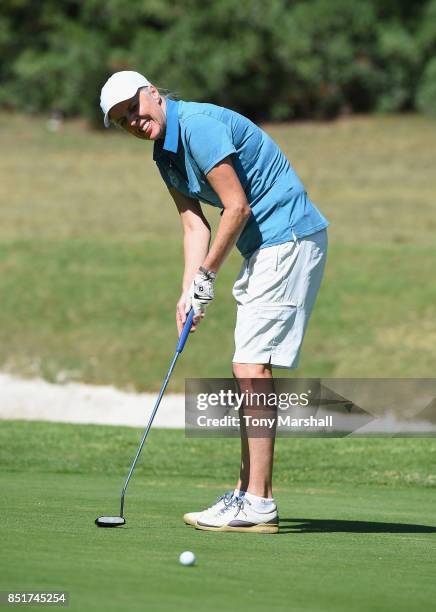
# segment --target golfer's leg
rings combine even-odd
[[[264,498],[272,498],[272,479],[275,433],[275,429],[269,430],[267,437],[249,436],[249,430],[241,417],[240,433],[241,437],[241,460],[240,479],[236,488]],[[270,393],[274,392],[271,368],[270,364],[249,364],[233,363],[233,371],[242,392],[261,392]],[[241,414],[251,414],[255,416],[260,416],[259,409],[252,410],[244,406]],[[263,415],[276,416],[276,407],[268,407]]]

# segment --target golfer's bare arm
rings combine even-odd
[[[202,211],[200,204],[197,200],[190,198],[173,188],[169,188],[170,193],[177,207],[182,224],[184,237],[184,260],[185,264],[183,277],[182,288],[183,293],[187,292],[198,269],[204,262],[208,252],[211,234],[210,227]]]
[[[237,240],[251,214],[251,210],[242,186],[232,164],[230,157],[227,157],[213,168],[207,175],[207,179],[219,198],[224,208],[214,241],[202,265],[208,270],[217,272]]]

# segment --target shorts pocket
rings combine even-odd
[[[270,306],[258,307],[256,310],[256,314],[258,318],[263,319],[274,321],[286,321],[294,316],[297,305],[296,303],[291,303],[287,304],[282,304],[279,306]]]

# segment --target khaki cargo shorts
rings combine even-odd
[[[257,250],[249,259],[245,259],[233,288],[233,295],[237,303],[237,319],[235,331],[235,353],[233,359],[235,363],[270,364],[275,367],[296,368],[305,332],[323,276],[327,252],[327,231],[324,229],[307,237]]]

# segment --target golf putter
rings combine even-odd
[[[188,315],[181,334],[179,338],[175,353],[155,404],[147,425],[144,432],[121,493],[120,513],[119,516],[104,516],[98,517],[95,521],[96,525],[100,527],[115,527],[124,525],[126,521],[124,517],[124,499],[126,490],[150,429],[175,365],[179,356],[182,352],[192,326],[194,314],[194,310],[192,308]]]

